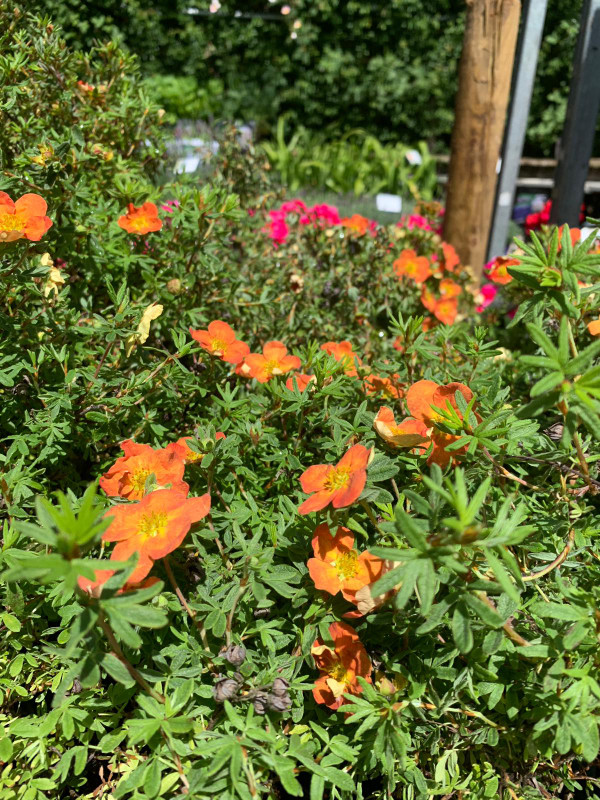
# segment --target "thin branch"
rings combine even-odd
[[[135,667],[129,662],[116,639],[112,630],[102,611],[101,610],[98,619],[98,624],[103,631],[114,655],[125,667],[130,675],[138,684],[142,689],[154,699],[161,703],[165,702],[164,696],[155,691],[147,682]]]
[[[556,559],[541,570],[523,575],[522,576],[522,581],[532,581],[540,578],[549,573],[562,564],[566,559],[573,545],[575,536],[575,530],[573,527],[569,533],[567,542],[563,550]]]
[[[177,583],[167,555],[163,559],[165,570],[177,597],[180,603],[192,620],[198,630],[203,643],[206,650],[209,650],[206,631],[202,622],[196,618],[196,614],[191,608]],[[212,670],[214,666],[210,660],[209,665]]]

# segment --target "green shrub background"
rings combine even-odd
[[[42,0],[34,8],[51,14],[64,28],[68,43],[86,50],[97,39],[116,39],[140,57],[143,73],[149,76],[187,76],[175,99],[166,78],[151,78],[158,101],[174,113],[194,118],[200,107],[222,119],[256,120],[262,132],[273,129],[279,115],[290,111],[291,120],[318,131],[328,127],[333,138],[359,126],[382,140],[412,144],[424,139],[437,151],[448,149],[452,123],[458,59],[463,38],[464,0],[432,0],[425,5],[417,0],[393,0],[376,4],[350,0],[295,0],[287,17],[279,15],[281,3],[271,4],[263,0],[245,0],[242,12],[274,14],[279,20],[235,19],[232,14],[240,4],[225,0],[219,13],[194,17],[187,16],[188,1],[100,0],[91,6],[68,0],[58,4]],[[582,0],[550,0],[527,133],[526,154],[551,157],[562,129]],[[182,107],[181,96],[188,94],[192,78],[202,102],[192,99]],[[210,89],[211,81],[220,81],[224,89],[217,98]],[[294,41],[290,37],[295,19],[303,22]]]

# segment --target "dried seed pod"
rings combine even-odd
[[[285,694],[281,696],[276,696],[271,693],[268,697],[268,707],[269,709],[280,713],[288,710],[291,706],[291,700],[289,695]]]
[[[238,693],[239,685],[236,680],[229,678],[223,678],[216,683],[213,689],[213,693],[214,699],[218,702],[223,702],[232,698]]]
[[[262,693],[258,693],[254,699],[254,704],[253,702],[255,712],[260,715],[265,715],[266,711],[269,706],[269,696]]]
[[[271,692],[274,696],[281,697],[286,696],[289,686],[289,682],[283,678],[279,677],[274,680]]]
[[[227,661],[234,666],[238,667],[243,663],[246,657],[246,648],[242,645],[231,644],[225,651],[224,656]]]
[[[561,422],[556,422],[551,425],[543,431],[552,441],[559,441],[562,437],[564,428],[564,424]]]

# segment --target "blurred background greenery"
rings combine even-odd
[[[84,5],[78,0],[28,0],[38,13],[47,13],[63,27],[68,43],[87,50],[95,41],[116,40],[139,57],[150,95],[174,118],[253,121],[258,137],[275,137],[278,119],[284,114],[292,131],[299,126],[319,134],[322,140],[335,141],[351,129],[360,128],[383,144],[400,142],[412,146],[423,140],[433,153],[448,152],[464,19],[464,0],[386,0],[374,11],[374,4],[351,0],[252,0],[213,2],[214,13],[209,13],[208,0],[197,0],[197,14],[188,13],[191,0],[98,0]],[[582,0],[550,0],[527,133],[525,155],[552,157],[562,128]]]

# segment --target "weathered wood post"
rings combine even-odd
[[[467,14],[462,54],[459,69],[459,84],[455,107],[455,119],[452,137],[444,233],[444,238],[455,247],[463,263],[471,266],[477,279],[481,277],[485,260],[495,194],[498,161],[501,149],[519,24],[521,5],[520,0],[466,0]]]

